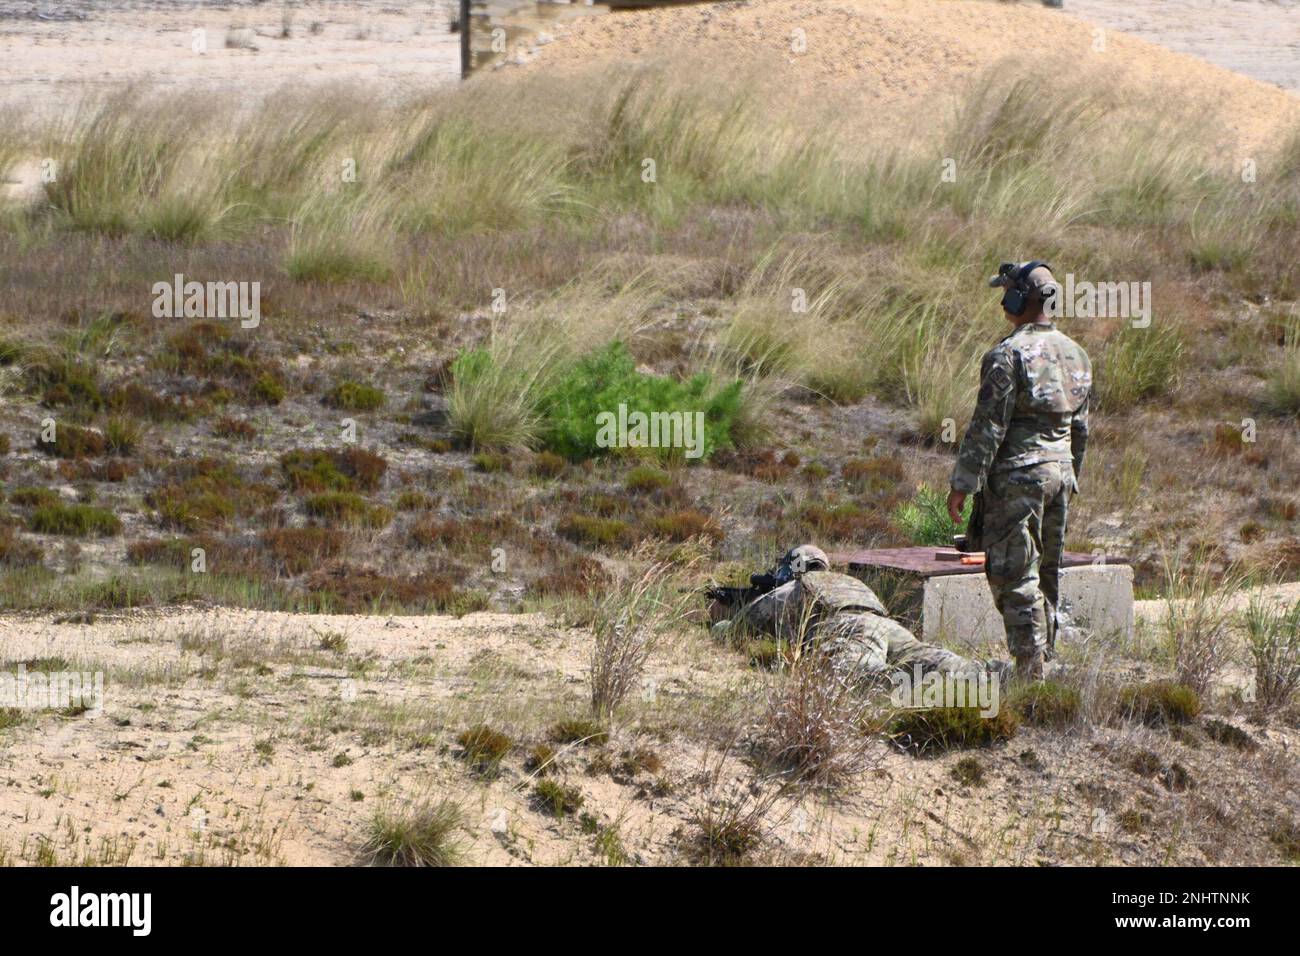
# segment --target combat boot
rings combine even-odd
[[[1037,650],[1031,654],[1016,657],[1015,671],[1017,680],[1024,683],[1043,681],[1044,657],[1042,650]]]

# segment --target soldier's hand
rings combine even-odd
[[[951,490],[947,499],[947,507],[948,513],[951,519],[955,524],[961,522],[961,514],[964,507],[967,494],[966,492],[955,490]]]

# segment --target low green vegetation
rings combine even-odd
[[[1191,721],[1200,714],[1202,707],[1199,695],[1190,687],[1171,681],[1153,681],[1137,685],[1124,687],[1119,690],[1117,699],[1122,717],[1154,726],[1185,724]]]
[[[894,521],[913,544],[951,547],[953,536],[964,532],[966,523],[969,519],[972,502],[969,495],[963,511],[961,524],[954,524],[948,514],[945,493],[922,484],[911,500],[899,506],[893,514]]]
[[[383,407],[387,400],[383,389],[362,383],[345,380],[335,385],[326,395],[325,404],[344,411],[374,411]]]
[[[459,865],[464,859],[460,832],[463,826],[464,815],[460,805],[448,800],[435,802],[425,801],[412,805],[380,809],[370,821],[369,832],[362,851],[363,860],[367,865],[414,867],[442,867]]]
[[[35,533],[70,536],[113,536],[121,532],[121,522],[112,512],[94,506],[82,504],[47,504],[36,508],[29,519],[27,528]]]
[[[922,756],[928,756],[950,750],[992,746],[1012,738],[1018,730],[1020,719],[1016,711],[1009,707],[1000,707],[996,715],[984,716],[977,707],[943,707],[908,710],[893,719],[887,732],[895,743],[907,750]]]

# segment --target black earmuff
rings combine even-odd
[[[1046,262],[1034,260],[1019,268],[1016,272],[1011,285],[1007,286],[1001,301],[1001,307],[1008,313],[1018,317],[1024,314],[1030,301],[1033,292],[1028,283],[1028,277],[1032,271],[1040,266],[1050,268]]]

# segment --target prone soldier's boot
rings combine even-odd
[[[1040,650],[1036,650],[1032,654],[1016,657],[1015,671],[1017,680],[1021,682],[1031,682],[1042,681],[1044,676],[1044,653]]]

